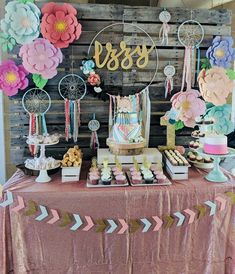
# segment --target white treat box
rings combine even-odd
[[[134,156],[138,163],[143,163],[144,158],[146,157],[149,162],[154,163],[162,162],[162,155],[157,148],[144,148],[142,154]],[[110,152],[109,149],[105,149],[101,148],[103,149],[98,149],[97,156],[97,161],[99,165],[102,164],[105,159],[108,159],[110,165],[111,164],[115,164],[115,155]],[[119,160],[121,164],[132,164],[133,162],[133,156],[123,155],[118,155],[118,160]]]
[[[170,176],[172,180],[187,180],[188,178],[188,173],[172,173],[168,166],[166,166],[166,170],[169,175]]]
[[[170,175],[171,179],[181,180],[185,180],[188,179],[188,170],[190,166],[175,166],[171,164],[171,163],[165,155],[164,156],[164,161],[166,166],[166,170],[169,175]]]
[[[78,167],[62,167],[62,182],[73,182],[77,181],[78,182],[80,178],[81,166],[81,165]]]

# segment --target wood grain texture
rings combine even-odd
[[[78,11],[78,17],[83,27],[82,37],[68,48],[62,50],[64,57],[63,63],[59,66],[57,76],[50,80],[45,87],[52,99],[52,106],[46,116],[49,133],[56,132],[62,134],[61,142],[57,145],[47,148],[47,155],[51,155],[57,158],[61,158],[66,150],[73,145],[73,141],[66,142],[64,138],[64,104],[59,95],[57,86],[60,79],[71,71],[71,63],[74,62],[74,73],[81,74],[80,67],[82,59],[86,57],[89,44],[98,31],[112,23],[133,22],[148,32],[157,45],[159,62],[157,74],[150,89],[151,107],[151,124],[150,147],[166,144],[166,128],[160,126],[160,118],[170,107],[170,96],[165,100],[164,95],[164,78],[163,69],[169,62],[176,67],[176,74],[174,78],[174,89],[173,94],[180,90],[183,65],[184,49],[177,39],[177,30],[180,24],[191,17],[191,10],[178,8],[169,9],[172,16],[170,24],[169,43],[167,47],[159,46],[158,34],[161,26],[158,16],[162,9],[154,6],[156,1],[152,1],[153,7],[95,4],[74,4]],[[145,87],[152,78],[156,65],[156,54],[152,51],[148,66],[142,70],[135,72],[118,70],[112,73],[105,68],[98,71],[105,83],[105,91],[114,94],[126,95],[133,94]],[[11,99],[10,107],[6,116],[10,123],[9,127],[11,135],[11,159],[14,164],[20,164],[30,155],[25,141],[28,130],[29,117],[23,110],[21,103],[22,96],[25,92],[21,92]],[[78,143],[83,149],[85,159],[89,159],[95,153],[89,148],[90,134],[87,125],[94,111],[101,124],[101,128],[98,133],[101,146],[106,146],[106,139],[108,135],[108,102],[100,101],[89,92],[81,103],[81,125]],[[227,10],[194,10],[193,19],[197,20],[202,24],[205,31],[205,37],[201,46],[201,57],[205,56],[206,50],[215,35],[231,35],[231,12]],[[125,40],[131,47],[142,43],[151,46],[151,40],[137,28],[119,24],[108,29],[97,38],[103,45],[107,42],[111,42],[117,47],[121,40]],[[177,133],[176,143],[185,146],[190,139],[191,130],[186,128]],[[19,46],[9,56],[19,64],[21,60],[18,56]],[[197,60],[194,58],[193,69],[196,73]],[[39,7],[43,6],[44,1],[36,1]],[[30,88],[34,84],[30,78]],[[94,51],[93,45],[90,53]]]

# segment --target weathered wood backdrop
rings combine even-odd
[[[175,66],[177,71],[174,80],[175,87],[174,92],[179,91],[179,87],[181,83],[184,49],[179,42],[177,38],[177,30],[179,25],[184,21],[190,19],[191,15],[191,10],[174,8],[169,10],[172,16],[170,23],[171,28],[170,30],[169,45],[165,47],[160,46],[158,35],[161,24],[158,17],[161,9],[153,7],[88,4],[74,4],[78,12],[78,17],[83,27],[81,38],[68,48],[62,50],[64,55],[64,61],[60,66],[58,75],[53,79],[49,81],[45,88],[49,93],[52,99],[52,106],[46,116],[49,133],[54,132],[64,133],[64,105],[58,93],[57,86],[60,79],[67,73],[71,71],[71,61],[75,59],[75,67],[78,68],[82,59],[86,56],[87,49],[92,39],[100,29],[112,23],[125,21],[137,24],[148,32],[153,38],[157,45],[159,57],[159,69],[155,80],[150,89],[150,94],[152,105],[150,146],[155,147],[160,144],[165,144],[166,129],[160,126],[160,118],[170,107],[170,98],[164,100],[164,81],[163,68],[169,61]],[[89,93],[81,103],[81,119],[82,123],[78,143],[84,151],[85,157],[90,157],[92,153],[89,148],[90,138],[90,133],[87,127],[87,124],[95,110],[97,118],[101,123],[101,128],[98,133],[101,146],[105,147],[108,134],[108,102],[104,102],[95,98]],[[11,130],[11,152],[12,162],[16,164],[22,163],[25,158],[29,155],[24,136],[28,134],[28,117],[24,111],[21,104],[21,100],[23,91],[18,96],[13,98],[11,102],[9,117]],[[107,73],[104,69],[99,71],[105,82],[107,90],[115,94],[128,94],[133,93],[138,90],[149,82],[153,74],[156,56],[153,54],[151,58],[151,63],[152,69],[140,71],[135,74],[126,72],[118,71],[111,73]],[[205,36],[201,46],[201,55],[205,57],[205,52],[215,35],[231,35],[231,12],[228,10],[193,10],[193,19],[198,21],[203,25],[205,32]],[[126,26],[119,25],[111,29],[99,36],[98,40],[103,43],[110,42],[117,46],[121,39],[127,41],[129,45],[133,46],[140,43],[151,43],[138,29],[130,29]],[[68,143],[63,138],[59,144],[47,149],[48,155],[53,155],[58,158],[61,158],[66,149],[72,145],[72,141]],[[190,135],[191,130],[184,129],[177,133],[177,144],[186,145]],[[17,59],[18,48],[10,57]],[[197,66],[194,61],[194,68]],[[41,7],[41,3],[37,4]],[[133,81],[135,85],[133,88]]]

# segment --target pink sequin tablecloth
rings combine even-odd
[[[24,216],[24,210],[18,213],[11,211],[9,207],[0,209],[0,273],[28,274],[235,274],[235,206],[228,202],[224,211],[217,211],[214,216],[209,216],[209,209],[204,218],[200,219],[189,225],[186,220],[182,226],[177,227],[175,222],[170,229],[163,228],[156,232],[152,230],[145,233],[141,232],[142,228],[134,233],[117,234],[97,233],[94,228],[87,232],[80,229],[74,232],[69,229],[71,225],[61,229],[57,223],[51,225],[47,223],[48,218],[40,222],[35,220],[35,216]],[[17,171],[4,187],[13,192],[14,197],[20,195],[26,201],[32,200],[39,204],[65,212],[78,213],[82,216],[91,216],[94,220],[112,218],[134,219],[155,216],[162,216],[193,207],[208,200],[214,200],[219,193],[223,194],[228,191],[235,191],[235,179],[230,176],[229,182],[221,184],[211,183],[205,180],[201,171],[194,169],[190,169],[190,179],[186,181],[175,181],[171,186],[125,187],[94,189],[88,189],[85,185],[85,178],[78,183],[61,183],[61,178],[59,174],[54,175],[51,183],[44,184],[34,183],[34,177],[25,176],[21,171]]]

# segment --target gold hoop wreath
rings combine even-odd
[[[123,22],[118,22],[107,26],[102,29],[95,35],[90,44],[87,53],[87,58],[83,59],[82,63],[80,68],[82,72],[87,79],[87,84],[88,89],[92,92],[94,96],[98,96],[100,99],[107,100],[109,97],[104,88],[105,84],[101,77],[99,73],[97,73],[97,69],[101,69],[106,66],[109,71],[115,71],[120,68],[126,71],[130,70],[134,64],[132,57],[137,57],[135,71],[136,73],[136,67],[141,69],[147,66],[149,62],[149,55],[153,50],[156,55],[156,66],[154,71],[153,76],[148,84],[141,89],[145,89],[149,87],[153,82],[157,74],[158,66],[158,54],[157,47],[152,37],[142,28],[135,24]],[[104,47],[100,42],[96,40],[99,35],[103,32],[108,29],[119,25],[132,27],[136,28],[142,32],[150,39],[152,45],[149,50],[146,45],[138,45],[134,48],[128,47],[126,41],[121,41],[119,45],[120,49],[113,48],[111,43],[108,41]],[[95,52],[93,56],[90,56],[92,44],[95,44]],[[104,50],[106,50],[106,55],[101,62],[100,58],[99,60],[100,55],[104,53]],[[121,62],[118,58],[122,56],[123,58]],[[132,86],[134,86],[134,82]]]

